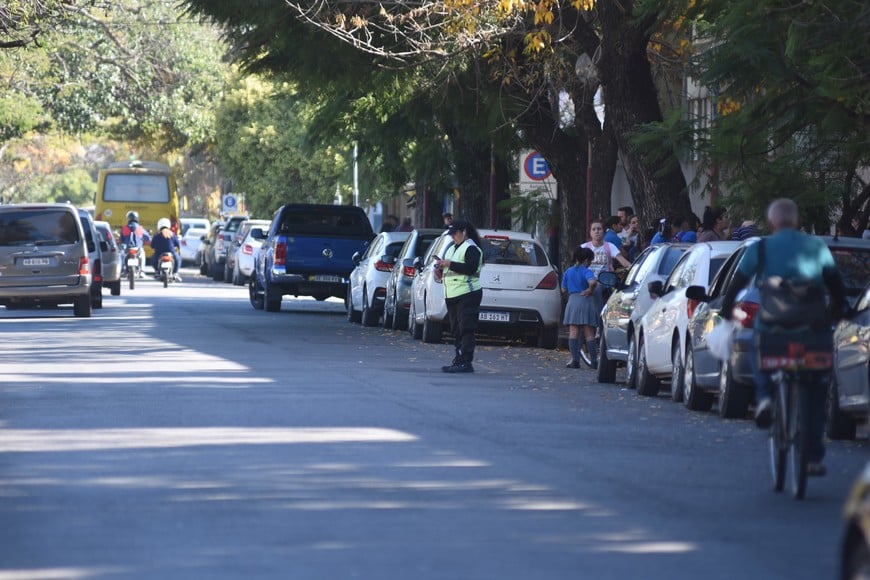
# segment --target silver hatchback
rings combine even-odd
[[[20,205],[0,205],[0,303],[9,310],[24,307],[56,306],[60,304],[73,304],[75,317],[91,317],[90,285],[92,280],[88,246],[76,207],[65,204],[24,204]]]

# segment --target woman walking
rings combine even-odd
[[[595,340],[595,329],[600,309],[596,309],[595,290],[598,283],[593,272],[589,267],[594,257],[593,252],[587,248],[578,248],[573,255],[573,265],[567,269],[563,275],[561,286],[562,292],[568,294],[568,299],[562,324],[568,326],[569,332],[568,344],[572,359],[566,366],[570,368],[579,368],[581,340],[585,340],[592,362],[597,363],[597,344]],[[583,332],[583,339],[580,338],[581,328]]]

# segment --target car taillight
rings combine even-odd
[[[377,271],[386,272],[392,272],[392,265],[382,261],[383,260],[379,260],[375,262],[374,266]]]
[[[285,242],[278,242],[275,247],[274,254],[274,265],[279,266],[284,266],[286,262],[287,247]]]
[[[90,272],[89,261],[89,257],[84,257],[80,259],[79,275],[88,275]]]
[[[699,300],[687,299],[687,314],[688,318],[692,318],[693,315],[699,303]]]
[[[242,253],[246,254],[247,255],[252,255],[253,253],[253,246],[249,244],[246,244],[242,246]]]
[[[536,289],[552,290],[558,286],[559,281],[558,277],[555,272],[550,272],[546,275],[536,287]]]
[[[93,282],[102,282],[101,267],[101,260],[98,259],[94,261]]]
[[[406,266],[404,267],[403,268],[402,273],[405,277],[412,278],[413,278],[416,273],[415,267],[413,266]]]
[[[735,307],[747,315],[739,321],[743,328],[752,328],[754,319],[759,309],[759,304],[752,302],[738,302]]]

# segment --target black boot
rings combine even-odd
[[[465,361],[463,357],[458,357],[454,359],[453,364],[446,366],[442,366],[442,371],[446,373],[469,373],[474,372],[471,362]]]

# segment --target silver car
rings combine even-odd
[[[692,244],[655,244],[646,249],[634,262],[626,275],[624,282],[613,292],[602,310],[602,329],[599,346],[599,365],[597,371],[597,381],[603,383],[614,383],[617,366],[625,365],[627,369],[627,387],[635,388],[637,352],[635,331],[639,321],[656,299],[649,294],[648,283],[656,281],[664,281],[680,258]]]
[[[396,330],[403,330],[407,328],[408,316],[411,299],[411,289],[413,278],[416,273],[415,260],[423,257],[431,244],[445,231],[439,228],[413,230],[398,254],[395,258],[390,257],[395,263],[386,290],[386,299],[384,307],[384,327]]]
[[[37,306],[56,306],[60,304],[73,304],[75,317],[90,317],[92,312],[90,296],[91,278],[91,266],[85,234],[76,208],[66,204],[27,204],[23,205],[0,205],[0,272],[0,303],[8,309]]]
[[[94,223],[99,237],[100,243],[105,245],[106,249],[101,252],[102,265],[101,269],[103,281],[103,286],[110,289],[111,295],[116,296],[121,295],[121,280],[122,260],[123,258],[120,247],[116,240],[109,223],[104,221],[95,221]]]

